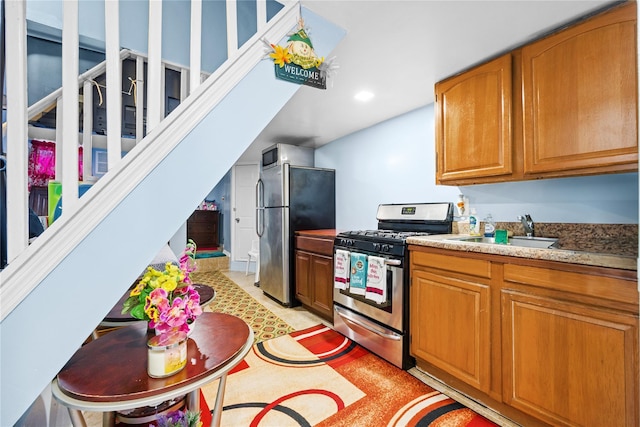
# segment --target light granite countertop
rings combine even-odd
[[[414,237],[407,238],[408,244],[451,250],[508,256],[531,259],[545,260],[585,265],[606,267],[630,270],[637,270],[637,259],[635,255],[627,255],[595,252],[570,248],[562,248],[562,240],[560,249],[545,249],[496,244],[478,243],[450,240],[466,236],[463,234],[448,234]]]

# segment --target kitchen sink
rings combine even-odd
[[[507,244],[513,246],[536,248],[553,249],[558,247],[558,238],[533,237],[519,236],[509,237]],[[448,240],[460,241],[472,243],[497,244],[493,237],[470,236],[466,237],[454,238]]]

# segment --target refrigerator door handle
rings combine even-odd
[[[256,184],[256,207],[259,208],[264,207],[264,184],[261,178],[259,178]]]
[[[263,205],[264,197],[264,185],[262,180],[258,179],[256,186],[256,231],[258,236],[262,237],[264,230],[264,203]]]

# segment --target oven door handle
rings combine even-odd
[[[401,260],[395,260],[385,259],[385,265],[394,266],[398,266],[402,264]]]
[[[387,339],[398,341],[402,339],[401,335],[391,332],[387,332],[376,326],[372,323],[357,319],[348,316],[344,310],[337,306],[333,306],[335,311],[345,322],[354,324],[363,328],[370,332]]]

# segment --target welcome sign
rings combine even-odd
[[[275,66],[275,72],[276,78],[295,83],[315,87],[321,89],[326,89],[326,75],[316,68],[310,69],[305,69],[295,64],[285,64],[283,67]]]
[[[288,38],[288,43],[286,47],[270,44],[270,47],[272,51],[269,55],[274,61],[275,72],[276,78],[298,84],[301,84],[321,89],[326,89],[326,73],[323,69],[324,57],[317,57],[311,41],[301,23],[299,30]]]

